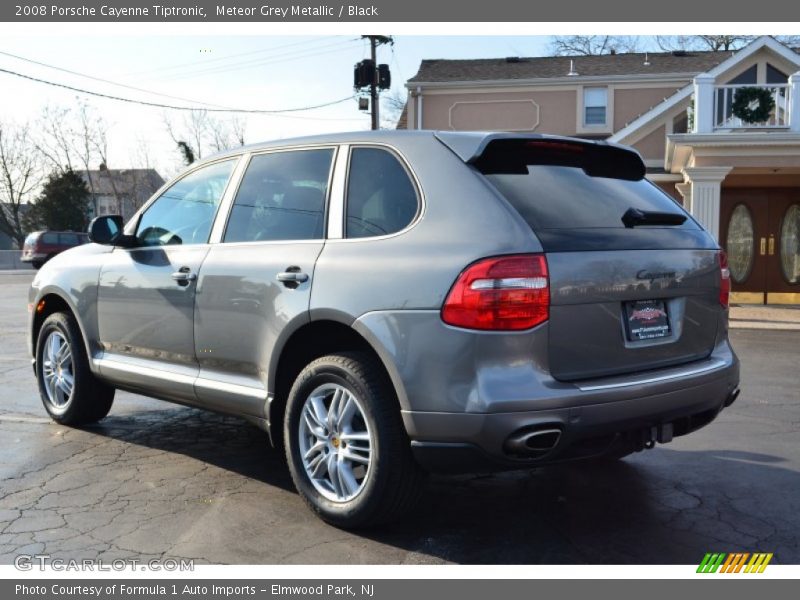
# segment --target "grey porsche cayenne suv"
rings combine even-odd
[[[284,448],[292,477],[302,498],[322,519],[345,528],[394,520],[416,502],[427,472],[472,472],[523,468],[576,459],[617,458],[691,432],[709,423],[738,395],[739,363],[727,339],[729,276],[726,259],[715,240],[673,200],[646,179],[640,155],[619,145],[534,135],[423,132],[343,133],[246,147],[199,162],[161,189],[126,225],[116,216],[97,217],[90,226],[91,244],[63,252],[38,271],[29,293],[31,355],[44,407],[55,421],[71,426],[95,422],[108,415],[116,388],[245,418],[267,431],[273,444]]]

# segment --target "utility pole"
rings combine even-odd
[[[379,103],[378,96],[380,80],[379,79],[380,74],[378,69],[377,56],[377,46],[387,44],[393,44],[393,38],[390,36],[376,35],[362,35],[363,38],[369,39],[371,59],[373,67],[371,81],[369,82],[371,111],[371,130],[378,130],[380,127],[379,114]],[[388,65],[381,65],[386,68],[388,73]]]
[[[379,109],[377,85],[377,78],[378,76],[377,69],[375,69],[373,78],[370,87],[371,117],[371,130],[379,130]],[[373,65],[377,65],[377,54],[378,36],[371,35],[366,37],[370,39],[371,57]]]

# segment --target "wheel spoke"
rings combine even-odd
[[[340,479],[338,457],[334,454],[330,454],[327,460],[328,479],[332,486],[337,499],[343,499],[345,496]]]
[[[60,336],[54,333],[48,338],[47,347],[47,353],[49,361],[54,364],[57,363],[57,353],[60,346]]]
[[[351,466],[347,463],[339,460],[337,472],[339,477],[341,487],[346,491],[346,496],[350,496],[359,490],[359,485],[353,473]]]
[[[312,478],[316,479],[320,479],[327,470],[328,462],[324,453],[319,453],[314,459],[309,462],[308,469]]]
[[[351,426],[353,417],[356,413],[357,407],[353,396],[348,393],[345,400],[337,420],[337,425],[340,432]]]
[[[370,438],[369,433],[365,431],[359,431],[355,432],[351,431],[349,432],[343,432],[340,436],[341,439],[345,441],[364,441],[369,442]]]
[[[318,422],[313,410],[307,405],[306,406],[303,412],[303,417],[310,432],[317,438],[324,438],[325,434],[323,426]]]
[[[320,396],[313,396],[310,400],[312,410],[316,421],[322,429],[324,428],[328,419],[328,411],[325,406],[323,398]]]
[[[328,430],[333,430],[338,422],[338,416],[341,402],[344,392],[343,388],[337,387],[332,397],[327,417]]]
[[[326,442],[322,440],[318,440],[312,445],[304,455],[304,460],[308,460],[315,454],[322,454],[324,449],[326,446]]]
[[[57,362],[63,363],[71,354],[69,346],[67,343],[62,343],[56,353],[55,357]]]
[[[370,453],[369,449],[354,448],[351,446],[341,452],[341,456],[346,460],[366,465],[369,465],[370,461],[369,455]],[[359,454],[359,452],[367,454]]]
[[[74,381],[71,375],[67,373],[62,373],[59,386],[68,398],[72,392],[74,385]]]

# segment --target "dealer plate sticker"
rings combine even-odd
[[[625,303],[626,321],[626,327],[629,341],[635,341],[662,338],[670,335],[671,331],[669,320],[664,301],[660,300],[642,300]]]

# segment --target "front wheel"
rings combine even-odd
[[[294,483],[305,502],[325,521],[344,528],[362,527],[394,520],[412,508],[420,496],[424,476],[411,454],[409,442],[402,424],[395,394],[380,365],[369,354],[353,352],[324,356],[309,364],[299,375],[289,394],[284,424],[284,436],[288,463]]]
[[[71,313],[59,312],[48,316],[40,329],[36,349],[36,374],[40,395],[44,406],[51,418],[58,423],[66,425],[81,425],[95,422],[105,417],[112,406],[115,392],[114,388],[95,378],[90,369],[79,326]]]

